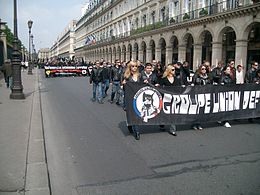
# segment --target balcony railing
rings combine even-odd
[[[229,0],[231,1],[225,1],[218,3],[212,4],[212,5],[201,8],[184,13],[173,17],[166,17],[163,21],[155,22],[157,23],[147,25],[139,28],[133,29],[131,31],[122,33],[118,35],[113,36],[100,40],[96,42],[97,44],[105,42],[109,42],[118,39],[124,38],[129,36],[134,35],[140,34],[145,32],[158,29],[179,23],[193,20],[207,16],[212,16],[217,14],[226,12],[238,9],[239,8],[247,6],[253,4],[249,2],[251,1],[245,2],[245,1],[238,3],[238,2],[234,0]],[[254,2],[259,3],[259,0]]]

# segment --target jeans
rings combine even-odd
[[[102,101],[103,97],[102,90],[103,83],[101,82],[97,83],[93,83],[93,98],[95,101],[96,97],[96,91],[98,91],[98,97],[97,95],[98,101]]]
[[[105,98],[107,96],[107,92],[109,88],[110,82],[109,84],[109,79],[106,79],[103,84],[103,90],[102,88],[103,97]]]
[[[7,88],[11,88],[13,80],[12,76],[7,76],[6,79],[6,84]]]
[[[120,86],[120,81],[113,81],[112,90],[111,97],[111,101],[113,101],[116,94],[116,101],[119,102],[119,94],[120,96],[119,92]]]

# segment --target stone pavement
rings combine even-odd
[[[22,77],[23,91],[26,98],[23,100],[11,100],[9,96],[11,92],[6,86],[2,77],[0,75],[0,195],[47,195],[51,194],[48,173],[48,169],[45,152],[45,148],[43,127],[42,123],[41,102],[39,91],[38,76],[38,69],[33,69],[33,75],[28,75],[27,72],[22,72]]]

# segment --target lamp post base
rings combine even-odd
[[[21,92],[12,92],[10,95],[10,99],[15,99],[20,100],[21,99],[25,99],[25,95]]]
[[[23,87],[18,85],[19,86],[13,86],[11,87],[11,91],[12,91],[10,95],[10,99],[25,99],[25,96],[23,92]]]

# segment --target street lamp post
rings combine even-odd
[[[17,2],[18,1],[14,0],[14,36],[13,45],[12,62],[13,80],[13,85],[12,83],[11,90],[10,99],[25,99],[25,95],[23,93],[23,88],[21,78],[21,65],[20,54],[18,50],[18,42],[17,23]]]
[[[34,37],[32,33],[31,36],[31,69],[33,69],[34,65],[34,59],[33,48],[34,42],[33,44],[33,39]]]
[[[28,21],[29,35],[29,63],[28,61],[29,64],[28,75],[32,75],[33,74],[32,71],[31,56],[31,30],[33,22],[34,21],[30,20]]]

